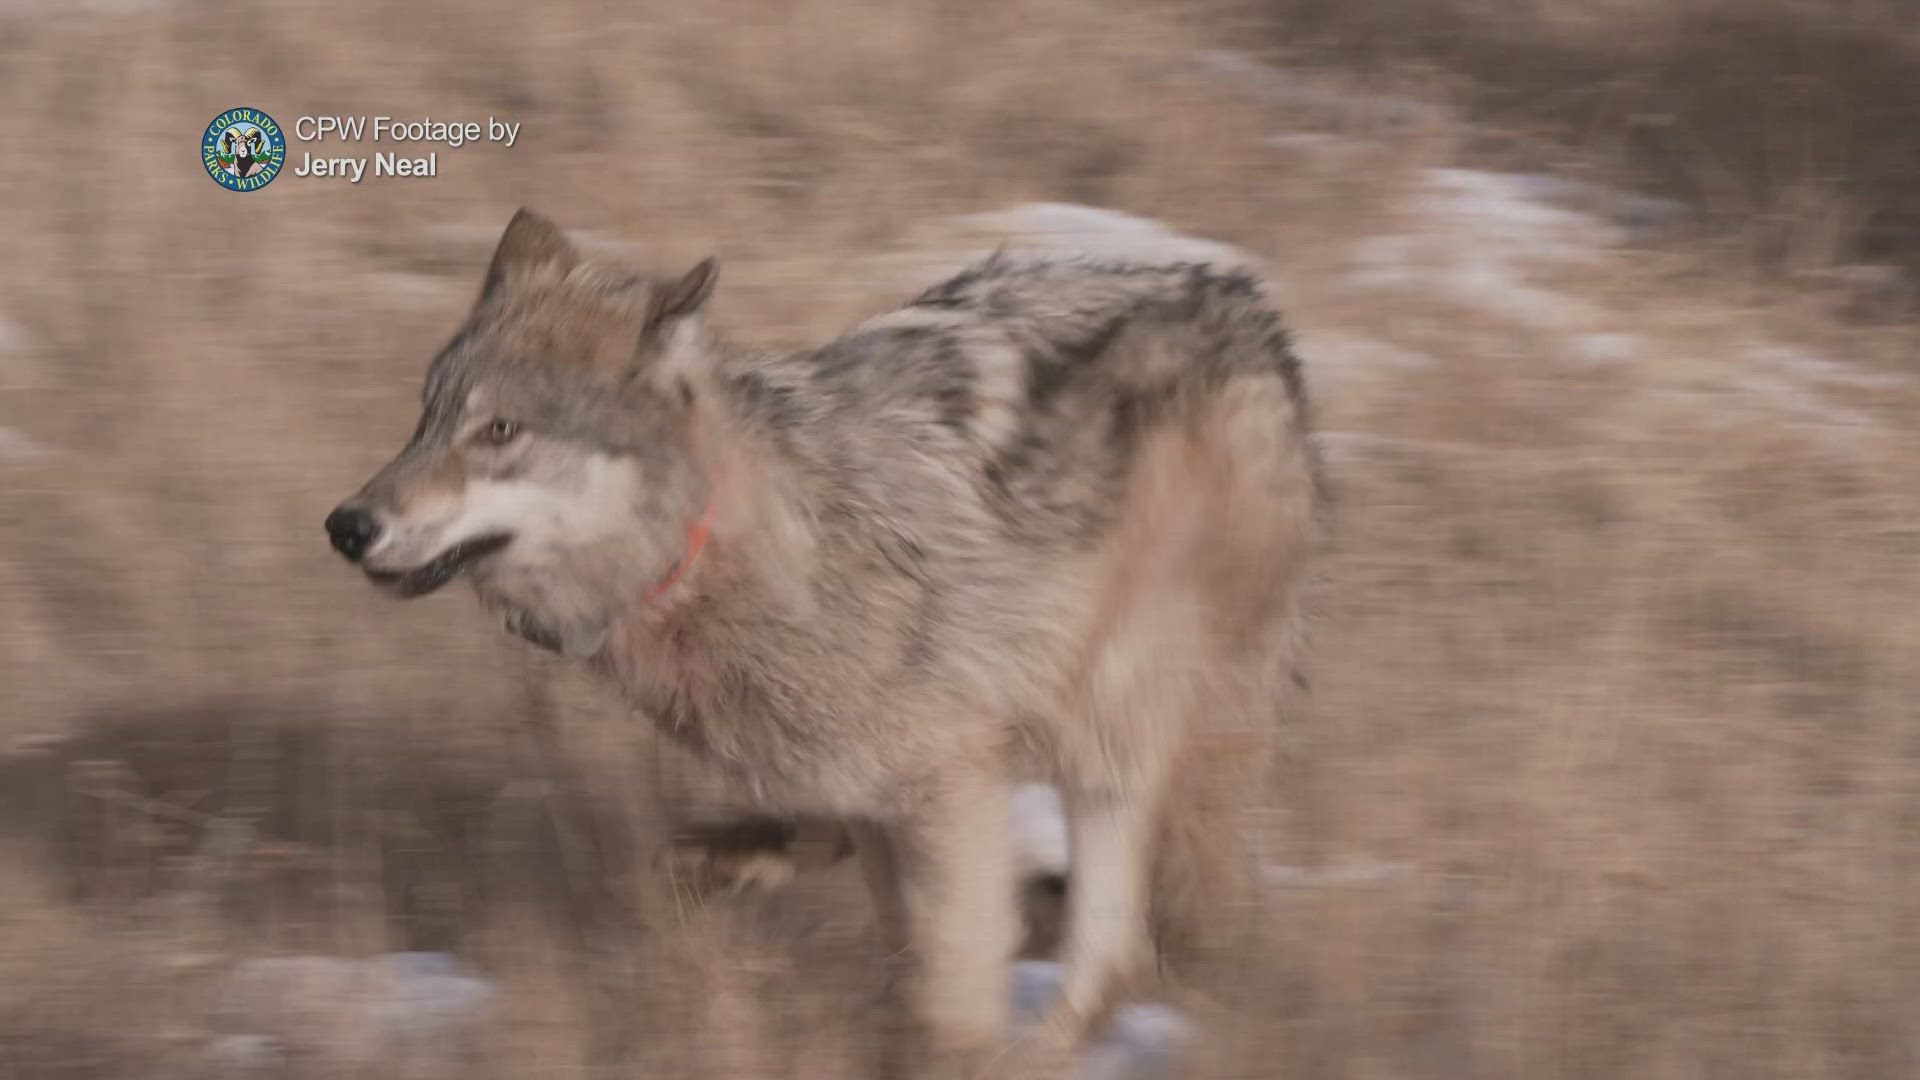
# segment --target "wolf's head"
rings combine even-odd
[[[403,598],[428,594],[464,572],[513,632],[570,655],[596,654],[617,614],[639,603],[687,557],[688,525],[700,518],[713,486],[693,442],[702,375],[713,347],[700,314],[716,277],[711,258],[678,279],[659,279],[598,267],[581,256],[553,223],[524,209],[506,227],[469,320],[428,368],[419,425],[400,453],[326,519],[333,547],[382,587]]]

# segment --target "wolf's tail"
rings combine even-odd
[[[1287,729],[1305,719],[1306,610],[1328,523],[1330,498],[1309,431],[1311,419],[1302,373],[1285,332],[1259,285],[1246,275],[1200,276],[1188,345],[1199,362],[1190,398],[1220,456],[1203,556],[1208,595],[1235,598],[1218,606],[1213,626],[1220,648],[1220,695],[1198,720],[1165,790],[1151,884],[1153,929],[1160,956],[1174,965],[1256,952],[1262,894],[1263,809],[1273,804],[1279,751]]]
[[[1214,971],[1237,956],[1260,956],[1265,892],[1263,866],[1275,838],[1269,812],[1277,782],[1282,725],[1296,720],[1305,693],[1295,691],[1255,712],[1245,724],[1199,731],[1175,764],[1155,839],[1150,892],[1151,929],[1156,953],[1176,974]]]

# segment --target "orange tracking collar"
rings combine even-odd
[[[702,550],[709,537],[718,502],[718,488],[717,483],[710,492],[708,504],[698,519],[687,527],[687,550],[679,563],[668,575],[652,587],[645,597],[645,602],[650,604],[666,593],[685,573],[692,565]]]

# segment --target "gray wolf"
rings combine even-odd
[[[1008,789],[1023,779],[1055,784],[1066,805],[1072,865],[1058,1001],[1034,1046],[1071,1045],[1151,959],[1157,864],[1181,859],[1176,808],[1217,781],[1181,771],[1212,732],[1270,719],[1296,677],[1300,591],[1319,538],[1321,497],[1299,367],[1279,319],[1250,275],[1194,263],[1155,265],[998,255],[818,348],[763,354],[726,347],[706,319],[715,261],[670,278],[622,270],[583,256],[553,223],[523,209],[503,234],[470,317],[427,369],[420,423],[404,449],[326,520],[334,547],[395,596],[422,596],[463,575],[507,631],[595,668],[633,704],[771,812],[850,821],[889,954],[904,957],[901,1069],[915,1076],[977,1076],[990,1067],[1050,1072],[1059,1053],[1008,1049],[1010,964],[1018,925]]]

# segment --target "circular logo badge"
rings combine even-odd
[[[217,116],[207,128],[203,140],[203,163],[209,175],[222,186],[235,191],[251,191],[265,186],[277,176],[284,163],[286,151],[284,132],[270,116],[251,108],[233,108]]]

